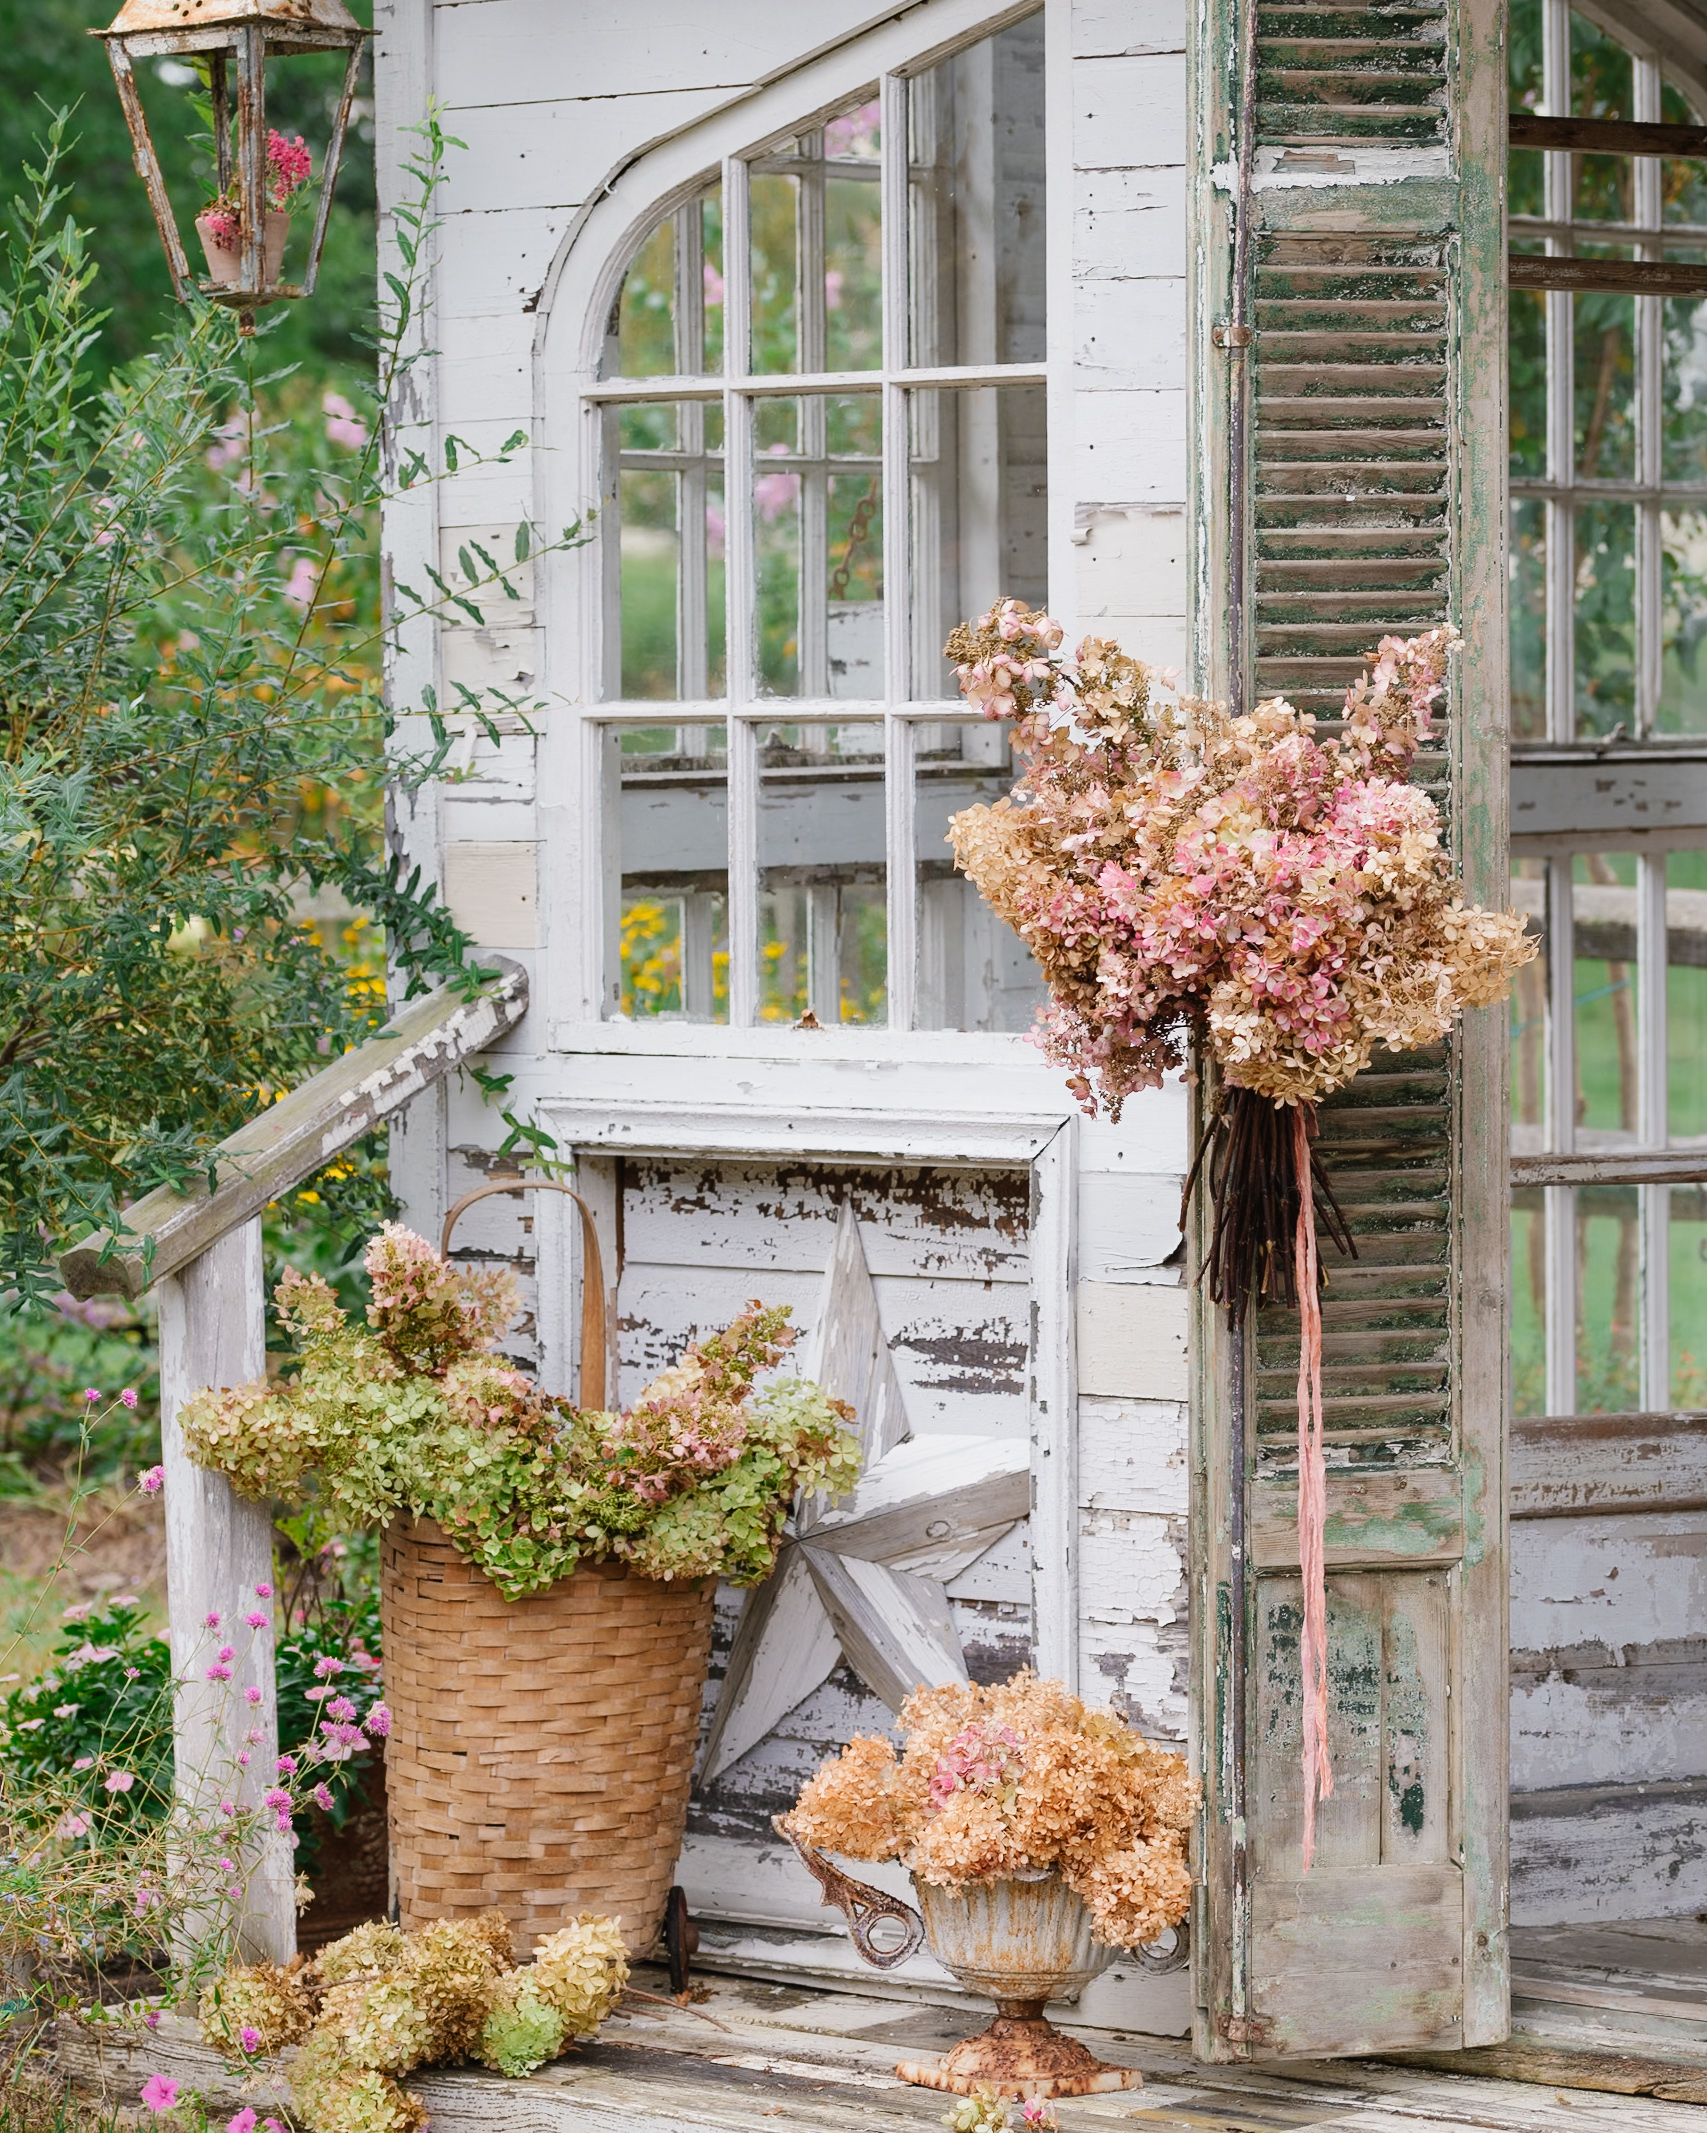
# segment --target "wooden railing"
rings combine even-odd
[[[268,1505],[239,1498],[225,1480],[188,1460],[177,1424],[178,1411],[197,1391],[258,1380],[266,1374],[261,1211],[520,1021],[528,1001],[526,972],[505,962],[499,977],[470,999],[443,989],[405,1008],[386,1028],[303,1084],[219,1145],[211,1192],[184,1195],[162,1188],[128,1209],[123,1234],[93,1236],[68,1251],[59,1262],[67,1288],[77,1297],[157,1289],[170,1645],[174,1680],[175,1789],[193,1813],[215,1816],[223,1799],[256,1808],[276,1780],[277,1718],[271,1639],[241,1625],[272,1576],[272,1525]],[[271,1837],[245,1877],[237,1942],[242,1960],[286,1961],[295,1949],[294,1876],[288,1841]],[[226,1644],[233,1648],[232,1679],[208,1680],[206,1670]]]

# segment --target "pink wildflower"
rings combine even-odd
[[[86,1834],[91,1826],[89,1818],[81,1813],[68,1813],[62,1817],[57,1827],[57,1833],[62,1840],[72,1841]]]
[[[246,1625],[255,1630],[267,1628],[270,1619],[267,1614],[258,1610],[254,1610],[245,1615],[244,1619]]]
[[[157,2031],[160,2025],[161,2017],[159,2010],[150,2009],[143,2017],[145,2026],[151,2031]]]
[[[222,1663],[216,1663],[209,1666],[206,1670],[206,1678],[212,1681],[229,1681],[232,1677],[233,1670],[230,1666]]]
[[[290,1755],[280,1755],[277,1759],[276,1768],[281,1775],[289,1776],[295,1775],[298,1769],[298,1761]]]
[[[239,2031],[239,2042],[244,2052],[252,2054],[259,2049],[261,2042],[261,2035],[258,2029],[245,2024]],[[240,1889],[232,1891],[233,1894],[241,1894]]]
[[[366,1729],[370,1734],[383,1738],[389,1736],[392,1728],[392,1716],[387,1706],[382,1702],[374,1705],[369,1712],[365,1721]]]
[[[115,1770],[108,1775],[104,1781],[105,1790],[115,1794],[126,1794],[133,1788],[135,1781],[134,1774],[121,1770]]]
[[[251,1706],[258,1706],[262,1701],[262,1690],[257,1686],[250,1685],[244,1692],[246,1702]]]
[[[316,1677],[323,1679],[336,1676],[343,1671],[343,1662],[332,1656],[323,1656],[317,1660],[313,1671]]]
[[[95,1404],[99,1402],[102,1396],[97,1388],[90,1387],[86,1389],[84,1396],[86,1403]]]
[[[339,1696],[325,1705],[325,1716],[330,1719],[347,1722],[356,1716],[356,1706],[347,1696]]]
[[[138,1394],[135,1388],[126,1388],[121,1391],[120,1398],[122,1404],[128,1409],[134,1410],[138,1403]]]
[[[139,1476],[139,1485],[145,1493],[156,1494],[163,1488],[165,1477],[163,1465],[156,1465]]]
[[[263,1804],[268,1808],[282,1811],[290,1808],[292,1804],[290,1793],[281,1788],[275,1787],[268,1790],[263,1796]]]
[[[275,211],[286,208],[294,195],[306,185],[311,174],[311,155],[301,135],[289,141],[275,129],[270,129],[267,139],[268,183],[268,203]]]
[[[252,2107],[245,2106],[227,2121],[226,2133],[253,2133],[257,2122],[256,2114]]]
[[[316,1804],[325,1812],[331,1813],[334,1804],[331,1792],[323,1782],[315,1786],[312,1796]]]
[[[151,2112],[158,2115],[172,2110],[177,2103],[179,2084],[175,2080],[155,2072],[143,2086],[140,2097],[141,2104]]]
[[[218,1628],[221,1624],[221,1616],[219,1612],[213,1610],[204,1617],[205,1625],[210,1628]]]

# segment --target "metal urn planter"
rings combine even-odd
[[[1139,2087],[1142,2074],[1099,2061],[1084,2045],[1060,2032],[1043,2014],[1047,2002],[1077,1994],[1121,1952],[1093,1941],[1088,1907],[1053,1871],[946,1887],[913,1880],[919,1909],[846,1875],[817,1850],[800,1842],[777,1823],[824,1892],[823,1901],[842,1909],[859,1955],[875,1968],[893,1969],[925,1945],[966,1989],[996,2000],[997,2015],[982,2032],[957,2044],[938,2061],[902,2061],[895,2070],[903,2081],[963,2095],[985,2086],[1012,2098],[1085,2096]],[[1145,1965],[1168,1970],[1184,1960],[1182,1949]]]

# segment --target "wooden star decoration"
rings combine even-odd
[[[854,1408],[864,1463],[853,1493],[833,1503],[817,1495],[796,1504],[772,1578],[747,1593],[702,1770],[703,1782],[715,1780],[823,1683],[843,1656],[873,1693],[897,1712],[911,1690],[969,1678],[944,1587],[1030,1512],[1030,1449],[1024,1441],[969,1435],[910,1436],[900,1384],[884,1338],[857,1218],[842,1206],[816,1327],[804,1367],[807,1375]]]

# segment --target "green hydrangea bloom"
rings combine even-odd
[[[366,1253],[374,1293],[366,1327],[352,1325],[323,1280],[290,1272],[278,1290],[279,1313],[300,1343],[301,1372],[279,1391],[262,1383],[200,1396],[181,1411],[189,1451],[249,1496],[299,1497],[314,1474],[324,1503],[354,1526],[383,1525],[402,1509],[434,1520],[509,1600],[547,1589],[585,1562],[617,1556],[655,1580],[721,1576],[741,1586],[759,1582],[773,1569],[783,1522],[798,1490],[843,1494],[858,1476],[858,1454],[844,1408],[804,1380],[780,1379],[755,1398],[755,1379],[775,1365],[793,1340],[786,1309],[751,1305],[731,1327],[696,1344],[622,1413],[573,1410],[492,1352],[517,1303],[507,1273],[478,1273],[442,1260],[421,1238],[390,1224]]]
[[[559,2009],[541,1996],[530,1970],[512,1972],[498,1981],[475,2055],[486,2065],[512,2078],[522,2078],[558,2055],[565,2041],[566,2024]]]

